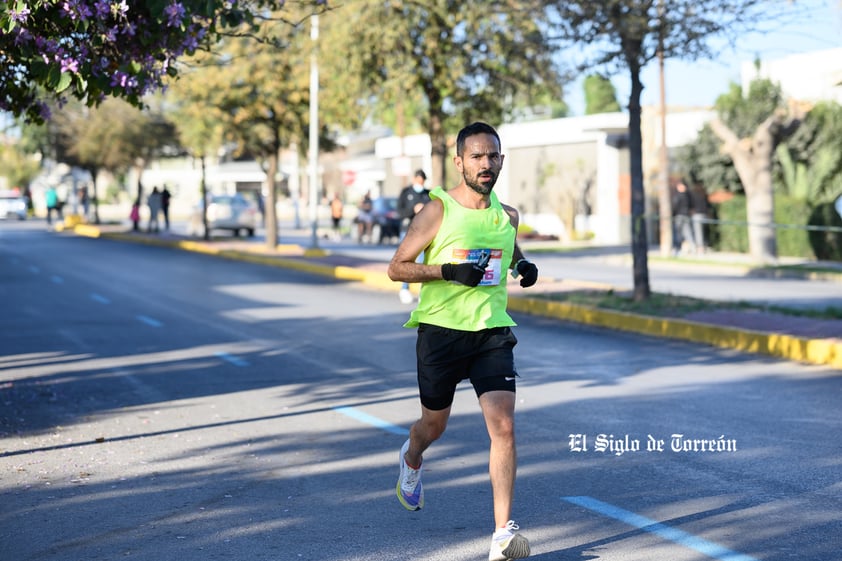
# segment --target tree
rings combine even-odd
[[[171,99],[175,100],[175,108],[171,111],[181,145],[193,158],[199,160],[201,169],[200,192],[202,203],[203,239],[210,239],[207,217],[207,204],[208,198],[206,169],[208,156],[217,153],[223,142],[223,117],[219,113],[218,108],[205,104],[205,95],[208,89],[201,81],[182,78],[173,85]]]
[[[276,184],[280,169],[281,150],[295,144],[305,153],[308,147],[309,103],[309,57],[313,47],[307,23],[292,25],[271,17],[250,34],[226,38],[218,47],[215,55],[204,55],[194,60],[195,67],[181,79],[185,82],[176,86],[176,93],[197,104],[218,117],[224,139],[236,143],[239,153],[247,153],[258,159],[266,172],[266,243],[271,248],[277,247],[279,230],[276,213],[277,193]],[[319,140],[322,147],[329,150],[332,146],[324,129]],[[311,185],[310,189],[318,189],[318,185]]]
[[[335,58],[339,65],[337,79],[347,86],[351,103],[367,102],[384,94],[411,101],[422,95],[421,123],[432,142],[432,182],[447,186],[445,161],[448,153],[448,135],[474,119],[497,123],[524,92],[534,96],[549,92],[557,99],[561,94],[560,78],[541,24],[542,11],[528,8],[527,3],[511,2],[424,0],[413,2],[381,2],[362,0],[331,12],[323,19],[338,51],[345,56]],[[350,88],[359,84],[359,92]]]
[[[68,95],[84,100],[90,107],[99,103],[107,96],[121,97],[133,105],[141,106],[145,95],[161,87],[168,76],[177,75],[176,60],[201,48],[214,44],[221,34],[243,25],[252,26],[263,19],[268,10],[285,6],[284,0],[253,0],[249,2],[231,2],[227,0],[209,0],[205,2],[183,2],[179,0],[164,0],[152,2],[135,2],[100,0],[36,0],[32,1],[10,0],[0,15],[0,108],[40,123],[49,117],[49,100]],[[326,4],[325,0],[298,1],[313,10]]]
[[[789,195],[806,201],[812,205],[833,201],[842,194],[842,105],[835,102],[818,102],[806,115],[803,121],[794,134],[776,149],[776,156],[780,165],[781,184]]]
[[[22,189],[24,191],[28,188],[33,179],[37,176],[40,171],[40,163],[38,159],[33,158],[32,154],[25,152],[19,144],[0,144],[0,175],[4,176],[9,187]]]
[[[796,130],[805,114],[804,108],[792,102],[786,107],[779,87],[768,80],[758,79],[750,83],[748,92],[744,96],[741,86],[732,83],[730,91],[718,98],[716,104],[718,116],[710,122],[711,129],[722,142],[722,151],[732,159],[746,195],[749,249],[752,258],[762,262],[774,262],[777,258],[776,237],[774,227],[774,200],[773,167],[775,151],[778,145]]]
[[[616,91],[609,78],[599,74],[591,74],[584,79],[583,86],[585,97],[585,114],[589,115],[610,112],[617,112],[621,110],[620,106],[616,98]]]
[[[160,114],[141,110],[120,99],[111,98],[104,101],[97,107],[87,107],[78,102],[69,104],[56,113],[50,125],[54,132],[54,145],[58,160],[80,167],[90,172],[93,179],[94,221],[99,223],[97,187],[99,172],[109,171],[117,175],[124,173],[134,166],[141,172],[147,161],[161,154],[163,148],[174,144],[175,138],[173,125]],[[138,198],[142,190],[138,179]]]
[[[640,300],[648,298],[650,294],[647,256],[648,244],[645,223],[645,197],[642,166],[641,111],[640,99],[644,85],[641,81],[641,70],[661,52],[664,58],[696,59],[713,55],[709,40],[714,36],[735,33],[769,15],[761,11],[769,8],[762,0],[610,0],[592,2],[587,0],[569,1],[549,2],[549,8],[554,12],[555,38],[564,46],[574,48],[583,60],[578,61],[578,68],[589,71],[603,67],[609,75],[620,69],[627,70],[631,85],[628,104],[631,189],[631,229],[633,262],[634,298]]]

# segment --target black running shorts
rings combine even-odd
[[[514,392],[517,373],[514,366],[513,349],[518,341],[509,327],[492,328],[476,332],[455,330],[428,324],[421,324],[418,329],[416,349],[419,392],[422,405],[430,410],[443,410],[452,404],[456,387],[462,380],[470,379],[478,397],[486,392],[498,390]]]

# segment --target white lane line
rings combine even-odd
[[[229,363],[239,367],[244,367],[249,366],[249,362],[236,356],[226,352],[218,352],[214,355]]]
[[[708,557],[721,561],[758,561],[756,558],[736,552],[714,543],[648,518],[587,496],[570,496],[561,498],[566,501],[648,532],[696,551]]]
[[[154,319],[147,316],[141,315],[136,315],[136,319],[150,326],[155,327],[162,327],[163,324],[157,320]]]
[[[352,407],[335,407],[334,410],[356,420],[383,430],[390,433],[402,436],[408,436],[409,430],[405,428],[398,426],[368,414]]]
[[[102,304],[110,304],[110,300],[104,296],[101,295],[96,293],[91,293],[90,296],[91,299]]]

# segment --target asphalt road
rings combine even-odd
[[[487,440],[474,395],[467,385],[459,390],[449,431],[426,455],[426,509],[413,513],[402,510],[394,496],[398,450],[418,411],[414,381],[414,332],[400,328],[409,311],[393,294],[296,272],[141,245],[50,234],[35,226],[0,223],[0,538],[0,558],[21,561],[105,559],[384,561],[485,560],[492,527],[486,460]],[[533,544],[533,560],[836,560],[842,547],[840,484],[842,480],[838,371],[519,315],[517,359],[521,377],[518,394],[519,474],[515,517]]]

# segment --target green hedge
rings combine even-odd
[[[842,232],[815,232],[797,228],[777,228],[776,233],[778,255],[812,259],[835,260],[842,261]],[[735,196],[733,199],[713,206],[714,218],[726,223],[710,225],[708,231],[709,244],[715,250],[725,252],[749,253],[746,221],[746,204],[744,196]],[[775,222],[780,225],[807,226],[842,226],[842,221],[831,204],[825,204],[812,208],[802,200],[780,195],[775,197]]]
[[[817,258],[821,260],[825,260],[842,261],[842,231],[828,232],[830,231],[810,231],[808,236],[812,247]],[[842,228],[842,219],[836,211],[833,204],[829,203],[824,203],[814,208],[809,218],[809,224],[819,226],[829,226],[837,228]]]

